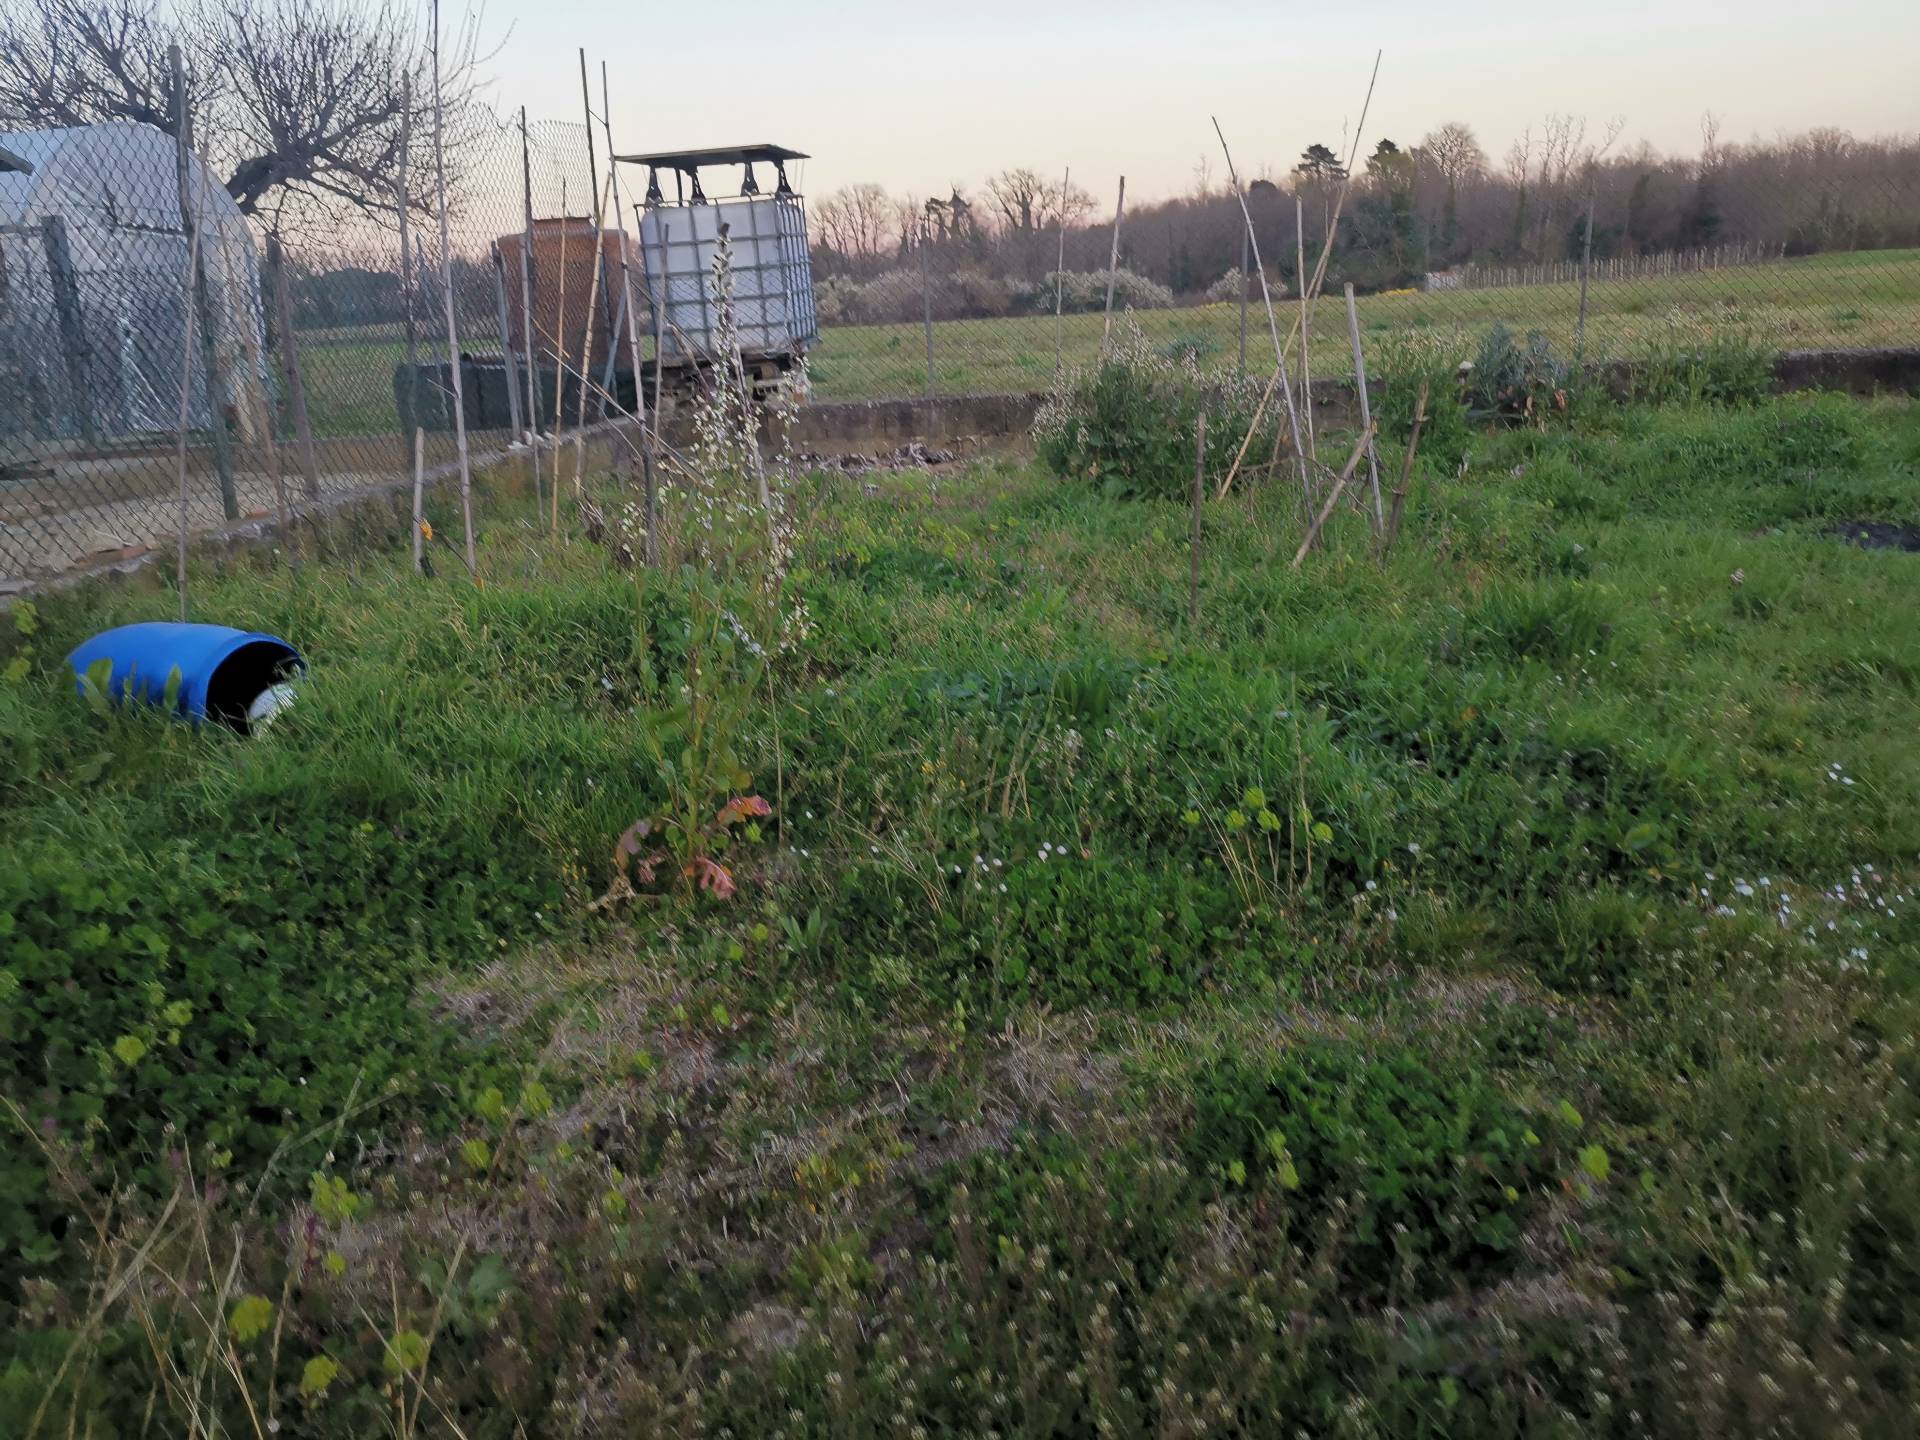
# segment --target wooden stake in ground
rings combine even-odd
[[[592,243],[595,261],[589,273],[589,289],[582,331],[574,452],[573,486],[576,497],[581,496],[584,466],[585,422],[589,372],[591,368],[594,312],[599,300],[599,282],[604,259],[603,226],[606,195],[609,183],[597,189],[594,198]]]
[[[1382,53],[1377,51],[1376,58],[1352,147],[1341,187],[1327,222],[1327,230],[1312,281],[1304,294],[1309,304],[1321,291],[1345,201],[1352,185],[1353,160],[1356,155],[1373,95]]]
[[[639,423],[642,443],[640,458],[643,476],[643,522],[645,529],[642,551],[645,562],[650,565],[657,564],[658,557],[653,528],[657,504],[656,497],[655,452],[657,448],[657,432],[649,420],[644,388],[638,312],[635,304],[623,203],[618,176],[618,164],[612,161],[614,149],[610,123],[610,89],[605,61],[601,63],[603,99],[602,119],[613,178],[613,203],[619,237],[621,282],[630,361],[635,391],[634,413]]]
[[[1055,278],[1056,282],[1056,374],[1063,367],[1064,313],[1064,253],[1067,223],[1071,171],[1069,166],[1064,173],[1061,195]]]
[[[1206,447],[1207,418],[1204,409],[1197,418],[1196,435],[1196,459],[1191,495],[1190,562],[1189,591],[1189,624],[1197,627],[1199,620],[1199,587],[1202,541],[1202,513],[1204,498],[1204,470]]]
[[[1381,543],[1381,556],[1383,563],[1396,539],[1400,527],[1404,502],[1407,493],[1424,423],[1429,391],[1427,382],[1423,380],[1417,395],[1415,415],[1398,485],[1394,493],[1386,528]]]
[[[1346,485],[1372,442],[1372,428],[1367,426],[1362,432],[1320,511],[1311,524],[1289,568],[1297,570],[1317,540],[1322,528],[1332,513]]]
[[[1304,213],[1301,198],[1296,193],[1296,287],[1299,293],[1300,377],[1300,407],[1309,461],[1317,461],[1317,454],[1312,403],[1310,356],[1311,331],[1310,322],[1311,316],[1304,248]]]
[[[424,429],[416,424],[413,435],[412,548],[414,564],[417,573],[424,573],[423,487],[424,477]]]
[[[434,98],[434,141],[441,272],[460,484],[465,560],[470,575],[477,576],[477,560],[472,512],[470,467],[463,398],[462,367],[453,291],[443,132],[444,104],[440,71],[440,0],[433,0],[432,31]]]
[[[1119,179],[1118,194],[1112,232],[1105,301],[1105,316],[1103,324],[1102,355],[1106,351],[1110,336],[1113,303],[1118,263],[1118,249],[1124,206],[1126,180],[1123,174]]]
[[[1347,282],[1344,291],[1355,375],[1355,386],[1365,438],[1376,533],[1384,533],[1385,520],[1377,454],[1374,443],[1368,384],[1353,285]]]
[[[567,241],[570,219],[568,212],[566,180],[563,176],[561,190],[561,211],[559,257],[560,280],[557,290],[555,319],[552,335],[555,357],[553,452],[551,468],[551,494],[550,531],[557,533],[561,434],[564,422],[563,386],[567,365],[564,351],[566,294],[568,274],[567,261]]]
[[[923,320],[926,372],[926,395],[931,398],[936,390],[935,365],[935,348],[930,281],[931,228],[923,217],[920,249],[921,253],[921,272],[923,299]]]
[[[613,307],[612,275],[608,264],[603,241],[604,205],[596,210],[595,275],[599,291],[607,297],[606,303],[610,313]],[[588,173],[590,177],[598,174],[586,55],[582,46],[579,51],[583,107],[588,156]],[[617,320],[609,313],[607,327],[607,340],[610,356],[618,352]],[[609,185],[613,184],[617,166],[609,150]],[[590,361],[590,346],[582,359],[582,375],[587,373]],[[599,418],[604,420],[606,416],[606,402],[603,395]]]
[[[534,301],[532,271],[533,227],[530,160],[526,111],[523,105],[520,116],[523,169],[523,234],[520,252],[522,348],[526,374],[526,435],[536,501],[536,515],[542,508],[537,371],[537,351],[533,343],[532,318]]]
[[[1576,369],[1583,363],[1586,324],[1588,312],[1590,276],[1591,272],[1596,194],[1596,177],[1591,171],[1589,175],[1582,258],[1580,270],[1580,287],[1575,331],[1574,362]]]

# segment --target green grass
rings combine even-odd
[[[174,613],[163,590],[91,590],[44,603],[0,686],[0,790],[10,818],[0,879],[0,1086],[67,1170],[22,1139],[0,1164],[7,1247],[0,1429],[21,1434],[101,1286],[140,1257],[147,1305],[185,1355],[208,1328],[159,1279],[190,1286],[232,1360],[197,1402],[246,1432],[248,1404],[295,1434],[366,1435],[418,1405],[420,1434],[685,1433],[1259,1434],[1277,1414],[1309,1435],[1902,1434],[1920,1405],[1920,920],[1920,556],[1852,549],[1828,533],[1843,519],[1920,525],[1920,408],[1795,396],[1742,409],[1577,409],[1574,429],[1471,433],[1419,471],[1400,547],[1379,566],[1353,514],[1296,573],[1297,500],[1278,483],[1207,506],[1199,625],[1186,623],[1188,514],[1001,461],[953,476],[823,480],[795,571],[815,627],[803,660],[781,662],[742,739],[752,783],[779,805],[765,836],[728,857],[743,883],[733,903],[652,900],[593,917],[615,836],[664,798],[642,728],[680,672],[681,581],[639,582],[505,498],[483,515],[482,582],[414,577],[401,554],[196,574],[195,614],[287,634],[314,662],[301,702],[251,742],[81,705],[59,658],[98,625]],[[63,1379],[53,1414],[104,1433],[182,1404],[122,1299]],[[195,1191],[155,1223],[184,1155],[226,1194]]]
[[[1920,332],[1920,251],[1902,250],[1816,256],[1769,265],[1680,275],[1663,279],[1596,284],[1591,290],[1586,352],[1591,359],[1637,357],[1669,341],[1677,322],[1685,334],[1734,332],[1774,349],[1910,344]],[[1537,328],[1550,336],[1561,354],[1571,355],[1578,307],[1577,284],[1362,297],[1357,304],[1370,347],[1390,333],[1415,333],[1469,357],[1481,334],[1496,321],[1522,334]],[[1055,374],[1055,323],[1051,315],[940,322],[935,328],[935,389],[942,394],[1016,393],[1047,389]],[[356,341],[336,330],[304,352],[314,427],[323,436],[391,434],[396,428],[391,376],[405,349],[394,336]],[[925,336],[919,324],[827,328],[811,356],[815,396],[828,401],[914,396],[927,392]],[[1197,337],[1226,357],[1237,354],[1239,317],[1236,305],[1136,312],[1137,323],[1156,345]],[[1313,315],[1313,372],[1320,376],[1350,376],[1352,364],[1343,305],[1338,294],[1318,300]],[[1070,366],[1097,356],[1104,322],[1099,314],[1066,317],[1062,353]],[[1271,342],[1256,294],[1248,320],[1248,366],[1261,376],[1270,373]],[[1281,304],[1282,338],[1294,323],[1299,307]]]

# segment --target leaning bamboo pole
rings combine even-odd
[[[434,0],[432,18],[434,101],[434,142],[438,217],[441,245],[442,288],[448,340],[449,362],[460,483],[465,559],[470,575],[478,575],[472,509],[470,464],[464,410],[461,358],[453,291],[443,132],[444,107],[440,65],[440,0]]]
[[[1126,179],[1124,175],[1119,178],[1118,193],[1112,233],[1105,299],[1105,316],[1103,327],[1101,350],[1105,354],[1110,337],[1115,281],[1117,277],[1119,240],[1124,211]]]
[[[1355,387],[1363,430],[1366,440],[1366,450],[1376,530],[1376,534],[1384,532],[1385,520],[1366,368],[1353,286],[1350,282],[1343,286],[1355,377]]]
[[[638,311],[634,299],[624,205],[621,194],[610,122],[610,89],[605,61],[601,65],[603,104],[602,119],[612,176],[614,209],[620,246],[620,267],[629,354],[635,389],[633,412],[640,426],[642,443],[640,457],[643,476],[643,521],[645,528],[642,550],[646,564],[657,564],[658,556],[654,533],[657,506],[654,439],[657,413],[650,425],[644,390]]]
[[[1308,491],[1308,474],[1293,391],[1288,380],[1284,349],[1277,328],[1277,321],[1250,211],[1222,129],[1216,117],[1213,122],[1228,166],[1230,183],[1242,213],[1255,268],[1260,280],[1260,287],[1276,361],[1276,379],[1285,398],[1290,440],[1294,453],[1295,466],[1303,495]],[[1231,471],[1219,491],[1223,496],[1232,478]],[[1246,446],[1244,442],[1239,456],[1244,456]],[[1236,456],[1235,470],[1240,462]]]
[[[1339,221],[1352,183],[1351,162],[1357,151],[1375,88],[1382,52],[1377,51],[1374,65],[1342,186],[1328,220],[1328,226],[1313,279],[1304,292],[1302,311],[1288,337],[1288,346],[1292,344],[1295,335],[1303,334],[1302,325],[1322,287]],[[1216,494],[1224,495],[1237,474],[1266,405],[1283,379],[1282,370],[1276,369],[1256,410],[1254,420]]]
[[[598,303],[600,274],[603,267],[603,224],[607,184],[596,189],[592,219],[593,231],[591,241],[595,255],[589,271],[589,289],[581,333],[581,372],[583,376],[591,369],[594,313]],[[578,391],[574,448],[573,487],[577,498],[582,492],[585,440],[584,436],[587,387],[583,384]]]
[[[1071,178],[1070,165],[1065,171],[1061,194],[1055,278],[1056,297],[1055,336],[1056,345],[1055,368],[1056,374],[1061,370],[1063,363],[1064,315],[1063,303],[1064,293],[1064,256]]]
[[[1310,312],[1311,301],[1307,291],[1307,279],[1305,263],[1304,211],[1301,199],[1296,192],[1296,287],[1299,293],[1300,375],[1300,403],[1309,461],[1318,461],[1313,414],[1311,388],[1310,346],[1311,341]]]

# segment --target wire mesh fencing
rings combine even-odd
[[[670,163],[612,164],[606,122],[533,122],[463,109],[440,146],[416,133],[361,193],[329,209],[244,210],[194,155],[159,128],[124,122],[1,137],[0,314],[0,592],[262,518],[287,521],[423,469],[429,483],[454,473],[461,432],[477,465],[513,453],[538,466],[564,435],[642,409],[699,370],[712,325],[705,277],[724,228],[741,272],[735,300],[756,379],[771,379],[804,357],[814,403],[1040,392],[1121,334],[1200,364],[1270,374],[1277,343],[1317,378],[1345,379],[1354,367],[1343,289],[1349,283],[1368,350],[1415,344],[1466,360],[1495,325],[1584,362],[1624,361],[1730,339],[1771,351],[1920,344],[1920,146],[1881,145],[1844,153],[1644,170],[1626,162],[1543,185],[1493,176],[1441,177],[1424,161],[1250,185],[1244,200],[1219,188],[1116,210],[1067,184],[909,202],[860,186],[808,203],[766,159],[715,163],[727,186]],[[1325,284],[1309,305],[1302,280],[1319,272]]]
[[[1094,359],[1114,324],[1137,331],[1163,352],[1266,375],[1274,366],[1274,334],[1295,358],[1304,327],[1312,375],[1344,380],[1354,371],[1342,288],[1352,282],[1365,344],[1394,335],[1470,359],[1492,327],[1541,337],[1568,361],[1626,361],[1729,339],[1768,350],[1863,348],[1920,344],[1920,153],[1910,162],[1870,178],[1863,201],[1878,223],[1823,237],[1790,217],[1822,211],[1821,193],[1785,198],[1736,230],[1729,219],[1711,243],[1695,243],[1681,226],[1636,237],[1626,227],[1631,192],[1594,205],[1563,214],[1550,235],[1444,247],[1375,186],[1356,186],[1345,214],[1303,204],[1271,184],[1248,197],[1259,262],[1244,248],[1245,220],[1231,194],[1191,198],[1119,219],[1087,220],[1028,233],[999,228],[955,234],[917,225],[873,255],[815,251],[822,334],[809,359],[816,396],[837,400],[1045,389],[1058,368]],[[1328,251],[1321,287],[1309,305],[1301,301]]]

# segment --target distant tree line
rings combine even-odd
[[[1415,284],[1423,273],[1469,263],[1534,263],[1581,257],[1590,205],[1595,259],[1741,243],[1774,246],[1787,255],[1920,245],[1920,135],[1862,139],[1832,128],[1747,144],[1723,143],[1708,116],[1699,155],[1662,157],[1646,144],[1614,154],[1615,125],[1596,137],[1579,118],[1555,115],[1522,135],[1496,163],[1465,124],[1443,124],[1408,146],[1383,138],[1360,161],[1342,204],[1347,173],[1341,155],[1323,142],[1308,146],[1284,176],[1269,170],[1247,187],[1263,259],[1273,277],[1293,287],[1298,213],[1303,220],[1309,269],[1329,228],[1336,228],[1329,280],[1375,291]],[[873,183],[844,187],[813,204],[815,276],[849,294],[879,280],[903,290],[920,267],[1031,285],[1054,271],[1064,222],[1068,271],[1095,271],[1107,265],[1110,217],[1087,191],[1023,166],[998,173],[973,194],[957,184],[935,199],[893,194]],[[1200,295],[1239,269],[1243,226],[1232,192],[1201,175],[1190,194],[1129,207],[1121,238],[1119,266],[1182,296]],[[1023,294],[1020,285],[948,285],[943,294],[971,296],[972,313],[993,313],[994,294]]]

